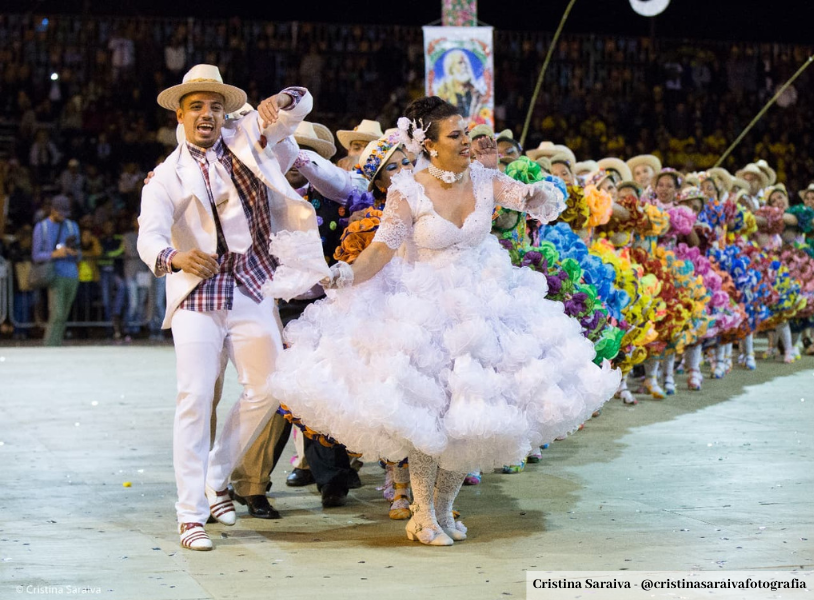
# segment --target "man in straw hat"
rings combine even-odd
[[[769,185],[769,176],[756,163],[750,163],[736,173],[736,177],[741,178],[748,182],[749,186],[748,194],[743,196],[740,200],[752,211],[756,210],[760,207],[759,194],[761,190]]]
[[[632,179],[644,190],[654,183],[653,179],[662,169],[662,164],[658,157],[648,154],[646,155],[639,155],[629,159],[626,163],[632,175]]]
[[[347,156],[338,161],[337,166],[348,171],[353,171],[359,159],[367,144],[378,139],[384,135],[381,125],[378,121],[364,119],[352,130],[337,130],[336,135],[340,144],[347,152]]]
[[[208,551],[213,545],[203,527],[210,515],[227,526],[235,523],[235,511],[226,489],[233,468],[278,407],[266,382],[282,344],[274,300],[263,296],[262,287],[290,295],[313,286],[327,269],[321,257],[313,207],[298,197],[282,175],[289,165],[280,164],[280,157],[297,153],[267,152],[263,149],[283,143],[296,149],[291,133],[312,108],[312,96],[303,88],[290,88],[261,102],[260,107],[241,118],[225,121],[225,115],[241,108],[246,103],[246,92],[224,83],[216,66],[196,64],[184,77],[183,83],[163,91],[157,98],[160,106],[174,111],[187,139],[155,170],[154,177],[143,187],[138,252],[157,277],[167,276],[167,306],[164,328],[172,327],[176,356],[178,390],[173,438],[173,456],[178,494],[176,506],[182,547]],[[209,424],[224,349],[236,365],[245,390],[226,418],[220,438],[211,445]],[[282,234],[299,241],[298,252],[305,258],[308,274],[298,281],[275,280],[278,260],[270,254],[269,243]]]

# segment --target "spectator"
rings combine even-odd
[[[45,346],[62,346],[67,320],[77,292],[78,284],[78,271],[77,264],[81,257],[79,246],[79,226],[69,218],[71,211],[71,201],[65,196],[57,196],[52,200],[50,216],[37,223],[33,233],[32,252],[32,259],[34,263],[54,262],[54,277],[48,288],[48,304],[49,318],[44,339]]]
[[[86,211],[85,198],[85,176],[81,173],[79,161],[75,158],[71,158],[68,162],[67,167],[59,176],[58,181],[62,194],[69,195],[73,197],[76,206],[78,206],[83,213]]]
[[[125,326],[128,336],[138,334],[146,318],[146,306],[153,278],[148,268],[140,258],[137,249],[138,227],[138,216],[132,216],[131,230],[123,235],[124,259],[124,276],[127,293],[127,318]]]
[[[28,338],[29,327],[33,322],[33,311],[37,293],[29,287],[28,283],[32,262],[32,226],[26,223],[18,228],[14,236],[14,240],[9,246],[7,257],[14,267],[13,294],[13,309],[12,318],[14,326],[13,335],[14,339],[21,340]]]
[[[100,241],[94,234],[92,228],[92,215],[85,215],[80,221],[80,245],[82,253],[82,258],[78,265],[78,273],[79,285],[77,297],[78,306],[82,309],[80,313],[80,320],[89,321],[99,320],[92,313],[92,309],[99,295],[100,275],[98,261],[102,254],[102,249]]]
[[[109,220],[104,223],[100,242],[102,249],[102,256],[98,261],[100,273],[100,283],[105,320],[112,324],[112,338],[118,340],[122,338],[122,316],[125,300],[125,287],[123,277],[123,269],[122,258],[124,251],[122,236],[117,234],[113,220]]]

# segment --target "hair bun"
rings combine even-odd
[[[426,117],[448,103],[437,96],[429,96],[416,99],[405,109],[405,115],[408,119],[417,121],[422,120],[427,121]]]

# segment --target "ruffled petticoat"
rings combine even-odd
[[[546,300],[546,277],[529,269],[512,267],[507,253],[492,236],[473,249],[444,252],[432,261],[410,264],[396,258],[371,280],[353,287],[328,293],[329,298],[309,306],[300,319],[288,325],[284,334],[291,347],[280,356],[271,383],[280,401],[308,426],[367,456],[401,461],[413,448],[437,458],[442,468],[459,472],[517,463],[536,447],[574,430],[614,394],[621,378],[606,362],[601,368],[593,363],[593,345],[581,335],[579,322],[565,315],[562,303]]]

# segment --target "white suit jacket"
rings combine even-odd
[[[164,276],[156,271],[156,262],[159,254],[168,247],[181,251],[200,250],[209,254],[217,253],[216,228],[211,205],[200,166],[190,154],[185,143],[180,145],[156,170],[154,176],[143,189],[139,225],[138,248],[140,257],[157,276]],[[227,121],[222,128],[223,141],[236,157],[266,185],[273,234],[283,231],[298,231],[313,232],[313,242],[322,254],[315,213],[311,204],[301,198],[285,179],[284,174],[296,160],[298,149],[292,135],[297,126],[312,109],[313,99],[307,91],[294,109],[280,111],[278,121],[261,132],[258,113],[254,110],[240,119]],[[169,328],[174,314],[179,305],[200,282],[201,278],[186,272],[174,272],[168,276],[166,285],[167,305],[163,328]],[[266,136],[267,145],[265,150],[260,143],[261,133]]]

